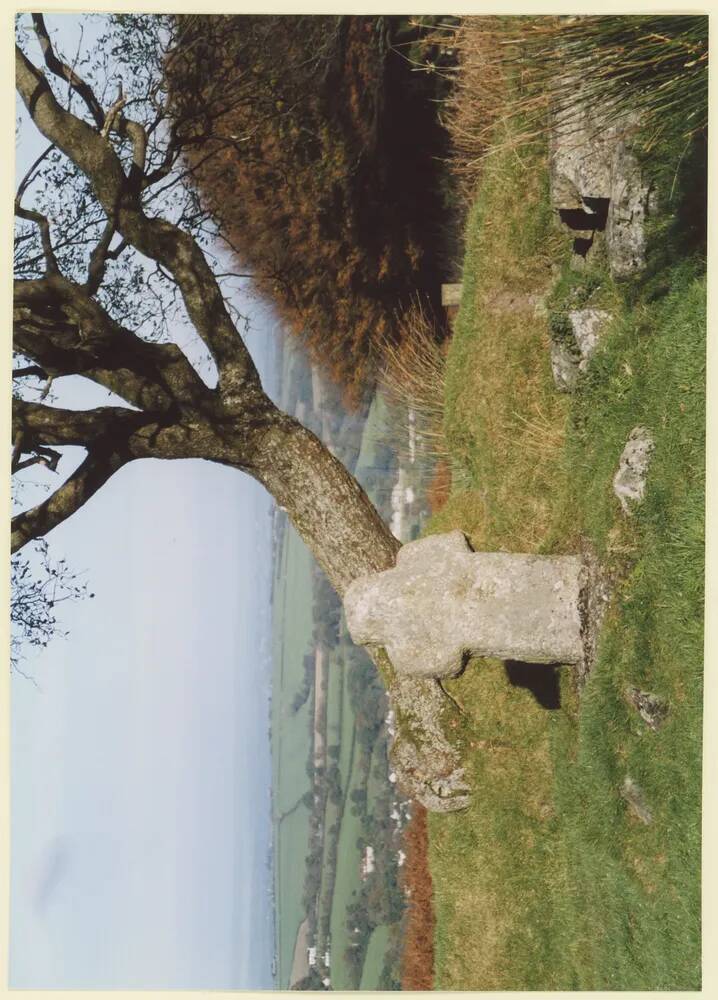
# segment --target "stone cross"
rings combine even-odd
[[[584,657],[579,603],[583,584],[583,563],[575,556],[551,557],[519,554],[473,552],[461,530],[408,542],[399,551],[395,568],[353,580],[343,600],[348,627],[355,644],[383,646],[397,673],[426,677],[452,676],[461,671],[468,654],[539,663],[577,663]]]

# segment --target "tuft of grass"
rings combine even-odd
[[[387,423],[395,431],[397,451],[405,461],[415,461],[416,455],[409,454],[407,442],[411,439],[422,463],[432,468],[435,463],[447,457],[446,439],[443,430],[443,418],[445,387],[445,349],[441,342],[439,330],[422,301],[417,297],[406,310],[399,315],[397,323],[400,333],[398,342],[386,341],[381,344],[382,370],[379,384],[392,411],[392,419]]]
[[[517,148],[546,135],[553,115],[559,114],[568,128],[581,109],[575,105],[576,81],[580,81],[585,106],[601,109],[603,120],[636,132],[636,119],[640,120],[640,142],[647,150],[664,141],[664,136],[679,133],[684,147],[707,130],[708,88],[708,18],[704,15],[649,15],[624,15],[492,17],[465,17],[453,30],[451,46],[459,54],[454,88],[446,103],[446,121],[456,151],[456,169],[472,189],[483,171],[486,158],[505,147]],[[498,139],[497,126],[510,126]]]

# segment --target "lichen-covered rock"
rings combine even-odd
[[[625,778],[621,788],[621,794],[628,806],[631,813],[643,823],[647,825],[651,823],[653,818],[652,812],[646,801],[644,792],[640,787],[628,774]]]
[[[591,210],[583,201],[584,196],[608,199],[612,196],[612,158],[614,137],[610,129],[602,128],[597,119],[596,110],[580,100],[580,88],[575,80],[566,79],[563,92],[576,94],[575,101],[555,110],[550,135],[550,179],[552,204],[559,210]]]
[[[629,702],[637,711],[648,727],[654,731],[658,730],[665,720],[668,713],[668,705],[664,700],[649,692],[643,691],[635,687],[631,686],[626,689],[626,696]]]
[[[611,313],[593,307],[570,311],[567,316],[568,328],[564,336],[560,338],[552,336],[550,357],[554,384],[559,391],[570,392],[575,390],[580,374],[587,370],[590,360],[599,344],[602,331],[611,318]]]
[[[551,132],[550,151],[551,202],[577,236],[575,250],[585,256],[591,249],[596,231],[604,232],[610,268],[614,278],[624,278],[645,268],[646,247],[645,222],[654,207],[655,196],[632,149],[633,138],[637,130],[637,120],[624,117],[620,122],[601,120],[600,109],[581,99],[580,83],[567,79],[565,93],[575,92],[575,100],[556,111]]]
[[[396,675],[389,684],[388,695],[399,726],[390,749],[390,761],[402,792],[422,803],[429,811],[446,813],[465,808],[470,804],[470,791],[458,751],[447,739],[443,726],[451,708],[451,703],[436,680]]]
[[[613,480],[614,493],[618,499],[625,514],[630,514],[634,505],[642,501],[645,494],[646,478],[650,462],[655,446],[652,435],[649,430],[642,426],[637,426],[631,432],[619,460],[619,466]]]
[[[550,347],[550,360],[553,379],[555,387],[562,392],[574,392],[579,376],[579,365],[580,357],[575,349],[564,341],[552,339]]]
[[[641,271],[646,264],[646,243],[645,228],[646,222],[654,207],[655,195],[651,187],[644,179],[640,165],[630,148],[630,133],[624,132],[616,136],[611,165],[612,177],[611,198],[606,227],[606,235],[611,273],[616,278],[621,279]]]
[[[582,632],[579,604],[583,576],[581,559],[573,556],[552,557],[503,553],[473,553],[462,531],[454,531],[404,544],[392,569],[358,578],[346,590],[344,602],[347,624],[353,640],[360,645],[383,646],[398,674],[441,678],[459,673],[468,654],[533,662],[578,663],[583,655]]]
[[[569,312],[568,317],[572,327],[574,336],[580,355],[579,370],[585,371],[591,358],[599,344],[601,333],[606,324],[611,318],[611,314],[604,310],[593,308],[586,308]]]

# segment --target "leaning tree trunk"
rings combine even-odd
[[[394,565],[400,545],[358,482],[315,435],[293,418],[277,410],[275,418],[261,438],[261,450],[254,460],[252,472],[286,513],[341,597],[351,582],[361,576],[390,568]]]
[[[393,568],[401,547],[357,481],[314,434],[286,414],[276,411],[274,420],[261,437],[261,448],[252,463],[252,474],[267,488],[300,534],[342,599],[353,582]],[[455,711],[452,702],[446,698],[438,680],[432,677],[406,677],[396,674],[384,649],[376,645],[367,650],[382,674],[397,727],[390,751],[390,761],[402,790],[433,811],[446,812],[465,807],[469,801],[459,754],[446,737],[444,731]]]

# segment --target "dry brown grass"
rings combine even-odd
[[[451,492],[452,478],[450,465],[444,459],[437,462],[432,478],[427,487],[427,500],[429,505],[429,509],[432,514],[436,514],[443,508],[447,501]]]
[[[707,19],[703,16],[650,15],[628,16],[597,15],[577,17],[539,16],[466,16],[454,30],[449,44],[459,53],[452,92],[446,103],[445,122],[453,140],[456,173],[465,181],[467,195],[473,195],[487,156],[507,148],[516,149],[546,135],[552,114],[559,113],[567,125],[580,111],[575,101],[576,81],[580,81],[584,99],[591,108],[599,108],[614,123],[622,121],[631,129],[635,113],[640,112],[646,148],[650,148],[661,134],[675,126],[686,139],[707,128]]]
[[[422,434],[428,442],[436,441],[442,449],[443,432],[442,428],[445,385],[445,350],[441,343],[440,331],[420,299],[415,299],[409,308],[399,317],[398,324],[400,335],[398,343],[386,341],[382,344],[383,368],[381,383],[389,402],[398,406],[405,412],[413,411],[420,421]]]
[[[451,136],[454,154],[452,164],[461,181],[468,199],[473,196],[487,156],[510,141],[517,145],[539,132],[535,127],[516,136],[514,122],[517,106],[517,94],[523,94],[524,111],[530,110],[526,76],[530,68],[522,62],[523,34],[535,28],[537,19],[527,17],[471,16],[463,19],[454,32],[451,45],[458,53],[458,65],[454,86],[446,103],[444,120]],[[530,107],[536,120],[546,113],[547,95],[541,92],[530,98]],[[557,19],[545,18],[546,23]]]
[[[390,413],[387,429],[391,442],[402,462],[413,464],[423,489],[427,491],[438,486],[437,476],[451,479],[449,455],[444,429],[446,342],[442,342],[442,329],[418,298],[398,318],[399,342],[385,341],[382,345],[383,368],[380,382]]]

